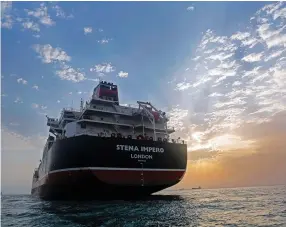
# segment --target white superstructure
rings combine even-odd
[[[50,132],[54,134],[57,137],[70,137],[82,135],[91,135],[105,137],[120,137],[136,139],[143,139],[143,137],[151,140],[160,141],[162,140],[169,141],[169,134],[174,132],[174,130],[167,127],[168,118],[167,118],[165,113],[156,109],[150,102],[137,102],[138,107],[122,106],[119,104],[118,95],[118,90],[116,85],[102,81],[95,88],[92,96],[89,102],[85,102],[85,106],[82,101],[80,111],[76,111],[71,109],[63,109],[60,118],[56,119],[47,117],[47,124],[50,128]]]

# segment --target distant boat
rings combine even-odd
[[[201,189],[200,185],[199,187],[192,188],[193,190],[197,189]]]

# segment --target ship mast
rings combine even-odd
[[[80,108],[81,113],[83,110],[83,99],[81,97]]]

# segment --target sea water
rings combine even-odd
[[[271,187],[259,187],[245,188],[223,189],[180,190],[168,191],[166,190],[151,196],[138,200],[94,201],[77,202],[75,201],[43,201],[28,195],[2,195],[1,220],[1,226],[43,227],[80,226],[171,226],[268,226],[286,226],[286,186],[273,186]]]

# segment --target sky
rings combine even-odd
[[[188,167],[184,179],[175,188],[186,188],[200,186],[205,188],[254,186],[280,184],[286,184],[286,97],[286,4],[282,2],[1,2],[1,171],[1,185],[3,193],[30,193],[33,170],[39,163],[48,133],[45,116],[58,117],[62,108],[67,107],[79,109],[81,97],[88,102],[92,91],[100,78],[119,85],[119,100],[121,104],[136,104],[136,100],[149,101],[160,109],[165,110],[170,118],[169,126],[176,129],[174,136],[183,138],[188,143]]]

